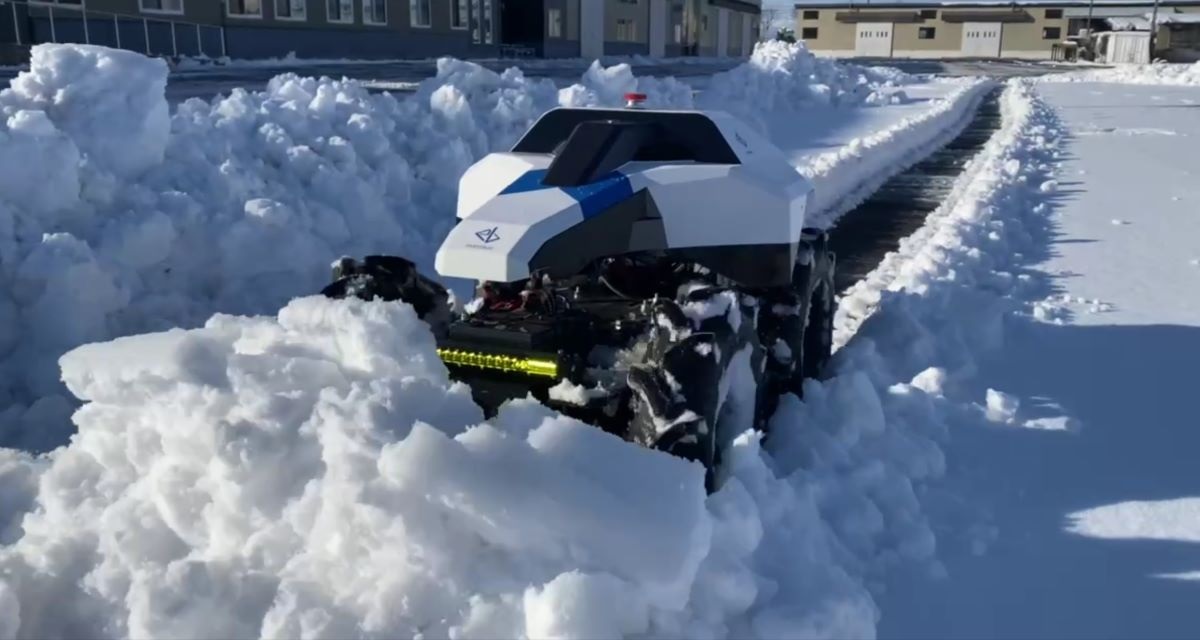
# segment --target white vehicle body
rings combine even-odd
[[[793,168],[779,150],[744,124],[723,112],[698,112],[586,109],[557,109],[546,114],[511,152],[489,154],[461,177],[457,215],[460,221],[437,252],[436,269],[442,276],[509,283],[527,278],[542,262],[561,263],[561,259],[546,256],[548,242],[577,227],[574,252],[589,253],[588,239],[603,240],[596,257],[618,252],[706,249],[708,258],[720,262],[723,251],[734,262],[746,250],[772,248],[778,262],[794,263],[812,186]],[[602,163],[604,159],[572,156],[600,155],[619,165],[578,183],[555,186],[546,182],[557,164]],[[637,212],[612,213],[638,198]],[[612,148],[641,144],[623,156]],[[664,160],[641,160],[640,156],[673,156]],[[586,123],[592,134],[575,129],[579,123]]]

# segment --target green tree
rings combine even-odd
[[[796,38],[793,29],[787,28],[780,28],[776,35],[776,40],[788,43],[796,43]]]

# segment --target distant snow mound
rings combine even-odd
[[[756,119],[759,113],[797,110],[817,106],[854,106],[866,104],[890,104],[899,86],[908,82],[910,77],[894,69],[870,68],[844,64],[812,54],[803,43],[790,44],[779,41],[758,43],[747,63],[716,76],[702,98],[704,106],[729,110],[744,118]]]
[[[1141,65],[1118,65],[1112,68],[1091,70],[1059,74],[1051,74],[1038,79],[1041,82],[1101,82],[1146,85],[1163,85],[1200,86],[1200,62],[1185,64],[1160,63]]]

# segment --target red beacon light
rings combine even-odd
[[[643,104],[647,99],[647,95],[643,93],[631,93],[633,92],[624,94],[624,98],[626,102],[626,108],[635,109],[643,108]]]

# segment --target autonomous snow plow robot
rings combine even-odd
[[[812,187],[773,145],[731,116],[718,112],[648,110],[637,108],[642,96],[634,94],[627,109],[560,108],[548,112],[529,129],[510,152],[487,155],[461,177],[456,225],[435,256],[438,275],[477,281],[477,298],[457,309],[450,308],[448,291],[401,257],[340,258],[325,296],[408,301],[434,331],[440,356],[455,377],[465,381],[488,413],[510,398],[532,394],[549,405],[646,446],[662,449],[715,468],[723,443],[749,427],[764,428],[782,392],[799,391],[802,378],[816,376],[830,357],[834,306],[833,276],[835,261],[824,233],[802,227]]]

